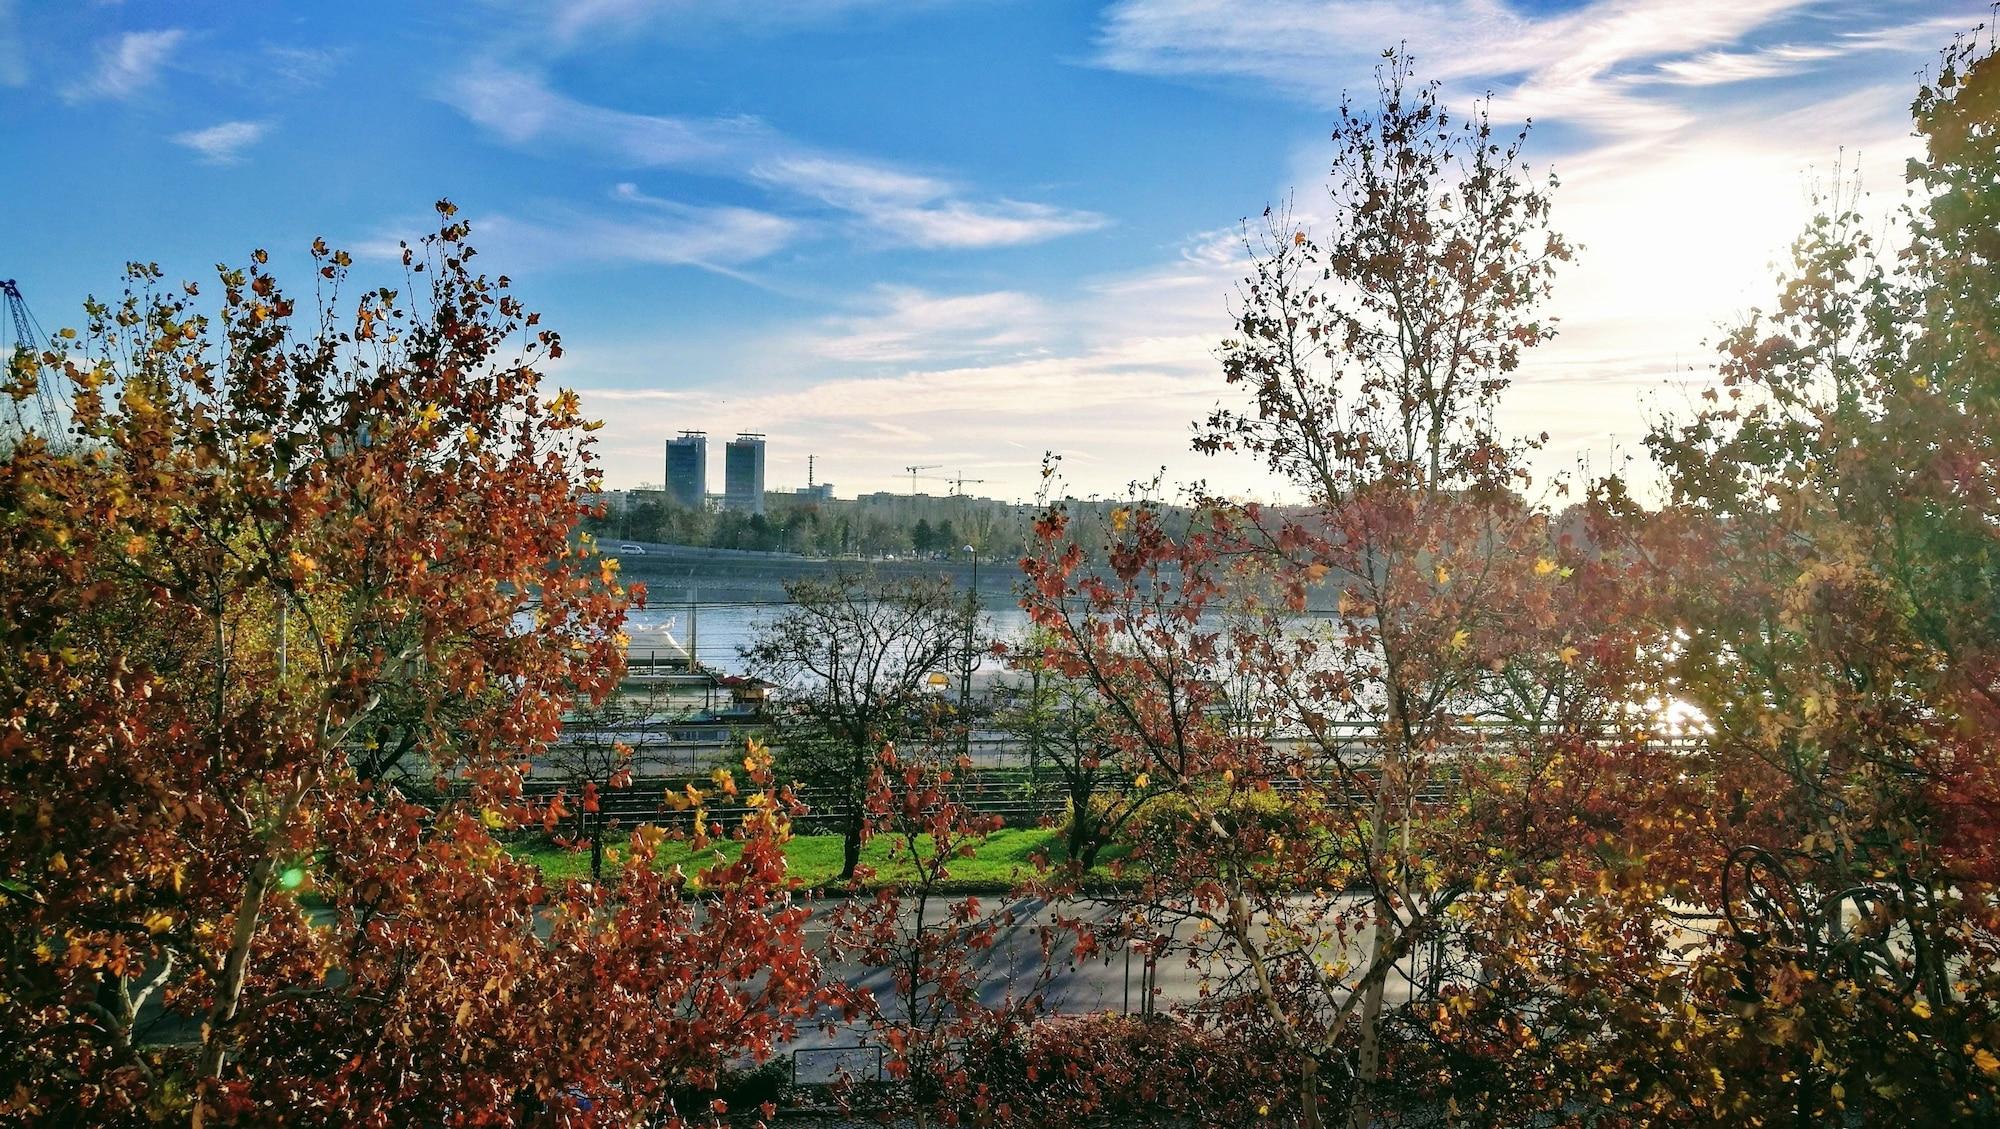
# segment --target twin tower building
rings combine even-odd
[[[765,513],[765,436],[760,433],[740,433],[725,445],[724,490],[719,499],[722,509],[749,514]],[[700,431],[682,431],[678,437],[667,439],[665,447],[665,478],[667,494],[674,503],[691,508],[705,507],[710,500],[707,485],[707,435]]]

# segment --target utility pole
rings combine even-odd
[[[971,717],[970,704],[970,683],[974,660],[974,632],[978,611],[978,552],[971,544],[962,547],[971,557],[972,572],[966,617],[964,653],[960,695],[962,736],[962,758],[966,763],[970,762]]]

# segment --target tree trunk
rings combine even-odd
[[[1321,1129],[1323,1124],[1319,1106],[1319,1090],[1317,1078],[1318,1061],[1308,1054],[1302,1061],[1299,1087],[1300,1109],[1300,1124],[1303,1129]]]
[[[1394,917],[1390,911],[1386,886],[1388,876],[1382,862],[1391,842],[1391,782],[1403,779],[1407,733],[1393,692],[1389,702],[1390,735],[1384,742],[1372,818],[1370,849],[1380,874],[1372,875],[1374,916],[1368,966],[1372,970],[1396,945]],[[1387,974],[1374,976],[1365,989],[1359,1019],[1360,1024],[1355,1079],[1348,1103],[1348,1129],[1361,1129],[1369,1123],[1380,1066],[1380,1019]]]
[[[275,869],[274,861],[267,855],[253,866],[237,908],[230,945],[222,968],[215,1001],[204,1020],[202,1035],[204,1045],[200,1059],[199,1076],[203,1078],[220,1078],[227,1048],[227,1030],[237,1014],[246,977],[250,952],[258,927],[262,906],[269,892]],[[195,1117],[199,1123],[201,1105],[197,1101]]]
[[[861,835],[863,816],[858,807],[845,818],[843,830],[843,865],[839,878],[844,882],[852,879],[858,866],[861,847]]]

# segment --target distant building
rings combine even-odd
[[[760,433],[741,433],[726,445],[724,507],[732,511],[751,514],[764,514],[765,472],[765,438]]]
[[[666,441],[666,480],[668,497],[677,504],[690,509],[700,509],[705,505],[707,494],[706,464],[707,452],[705,432],[683,431],[680,436]]]

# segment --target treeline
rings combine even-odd
[[[583,527],[601,540],[631,540],[703,548],[795,553],[808,556],[877,558],[908,555],[959,554],[969,544],[986,560],[1016,561],[1032,547],[1034,519],[1042,507],[982,498],[874,495],[858,499],[806,499],[775,492],[767,495],[767,513],[757,514],[677,505],[662,491],[633,490],[602,496],[603,515],[586,518]],[[1064,504],[1075,514],[1079,540],[1092,555],[1099,555],[1119,511],[1130,509],[1137,500],[1066,499]],[[1184,531],[1191,510],[1169,506],[1171,517]]]

